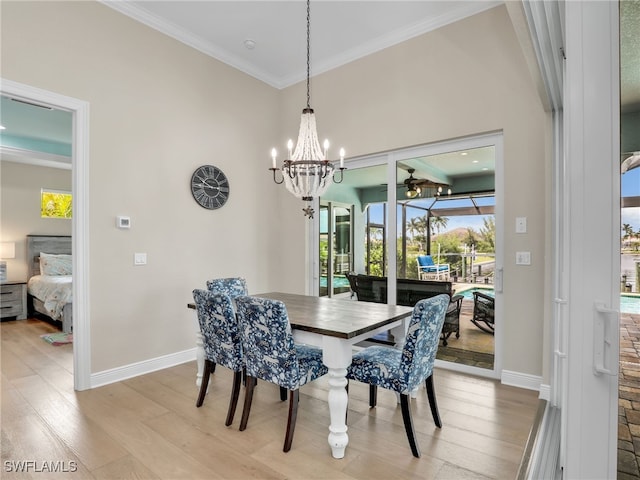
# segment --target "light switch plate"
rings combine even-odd
[[[525,217],[516,217],[516,233],[526,233],[527,229],[527,218]]]
[[[134,265],[146,265],[147,263],[147,254],[145,253],[135,253],[134,256]]]
[[[531,265],[531,253],[529,252],[516,252],[516,264],[519,265]]]

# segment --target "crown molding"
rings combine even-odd
[[[0,146],[0,160],[3,162],[10,162],[37,166],[71,170],[72,168],[72,161],[71,157],[17,148],[5,146]]]

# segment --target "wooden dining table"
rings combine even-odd
[[[346,373],[352,359],[353,345],[384,331],[390,330],[398,344],[403,340],[412,311],[411,307],[356,301],[348,299],[340,299],[274,292],[269,292],[252,295],[281,301],[285,304],[294,338],[296,342],[320,347],[323,352],[323,362],[328,368],[329,385],[328,400],[330,419],[328,441],[334,458],[343,458],[349,440],[347,432],[346,415],[348,401]],[[195,304],[189,304],[190,308],[195,308]],[[202,341],[199,337],[200,349]]]

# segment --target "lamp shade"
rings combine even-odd
[[[0,242],[0,258],[5,259],[11,259],[15,258],[15,242]]]

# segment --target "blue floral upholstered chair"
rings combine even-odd
[[[245,279],[240,277],[231,277],[229,278],[223,278],[213,279],[206,282],[208,290],[211,291],[226,293],[232,299],[240,295],[248,295],[247,283]]]
[[[242,381],[243,363],[241,344],[238,325],[232,300],[228,294],[197,289],[193,293],[199,323],[203,339],[203,344],[205,355],[204,370],[199,394],[196,404],[197,408],[202,405],[206,394],[210,376],[215,369],[216,363],[231,369],[234,373],[232,391],[225,426],[231,425],[235,413]]]
[[[322,362],[322,351],[318,348],[294,343],[285,305],[279,301],[256,297],[242,296],[236,298],[237,311],[240,328],[240,333],[247,376],[244,405],[240,428],[241,432],[246,429],[251,407],[253,392],[257,378],[273,383],[289,391],[289,411],[283,451],[288,452],[291,448],[295,427],[299,397],[299,388],[327,373],[328,369]]]
[[[352,363],[348,370],[347,378],[370,384],[370,407],[375,407],[377,400],[377,386],[399,393],[404,425],[413,455],[420,458],[420,453],[415,435],[410,406],[410,393],[425,380],[430,407],[435,425],[440,429],[442,425],[436,402],[433,380],[433,368],[439,341],[440,334],[450,300],[449,295],[441,294],[433,297],[421,300],[415,304],[402,350],[385,346],[374,346],[366,348],[353,356]]]

